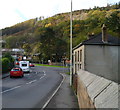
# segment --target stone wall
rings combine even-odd
[[[79,106],[81,108],[91,108],[93,110],[95,110],[92,108],[95,108],[95,107],[87,92],[87,90],[82,81],[81,81],[79,77],[78,78],[78,83],[77,90],[77,94]]]
[[[88,72],[86,71],[80,70],[77,75],[77,94],[80,108],[118,108],[118,84],[112,81],[96,75]]]

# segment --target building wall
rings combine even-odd
[[[85,60],[84,67],[85,70],[95,74],[103,77],[114,81],[117,82],[118,82],[118,74],[120,74],[118,70],[118,66],[119,64],[117,63],[120,63],[120,59],[118,59],[118,51],[119,53],[118,49],[120,49],[120,45],[119,47],[117,46],[109,46],[93,45],[86,45],[85,48],[85,57],[84,62]]]
[[[84,69],[84,47],[85,49],[84,45],[74,50],[73,55],[73,73],[77,73],[77,71],[81,70],[79,69]]]
[[[120,64],[119,51],[120,53],[120,46],[109,46],[91,45],[84,45],[86,46],[82,46],[74,50],[74,73],[77,73],[77,78],[74,78],[75,82],[75,84],[74,84],[77,95],[80,108],[93,108],[91,109],[97,108],[95,109],[104,108],[118,108],[118,83],[120,83],[120,78],[119,80],[120,73],[119,68],[118,68]],[[78,54],[80,51],[81,49],[82,51],[82,55]],[[80,63],[82,65],[81,70],[79,67],[78,69]],[[80,58],[81,56],[82,60],[80,62]]]

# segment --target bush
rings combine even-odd
[[[14,60],[10,53],[8,52],[4,54],[2,58],[8,58],[10,62],[14,62]]]
[[[2,58],[2,73],[8,72],[10,68],[10,60],[7,58]]]
[[[4,54],[2,58],[3,59],[4,58],[8,58],[9,62],[9,69],[12,69],[14,66],[14,60],[10,53],[8,52]]]

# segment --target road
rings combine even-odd
[[[23,78],[12,78],[12,79],[8,77],[4,79],[3,78],[2,85],[2,107],[5,108],[42,108],[49,98],[53,93],[61,82],[62,81],[62,77],[59,73],[64,71],[68,71],[68,69],[49,67],[43,67],[37,66],[33,68],[32,68],[30,73],[26,74],[25,75]]]

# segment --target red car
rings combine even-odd
[[[35,65],[31,63],[29,65],[30,67],[34,67]]]
[[[19,65],[19,62],[14,63],[17,65]]]
[[[13,68],[10,72],[10,78],[15,77],[19,77],[17,76],[23,77],[24,75],[24,74],[21,68]]]

